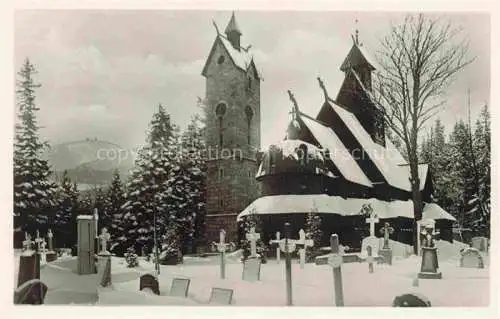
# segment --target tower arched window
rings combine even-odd
[[[251,123],[252,125],[252,119],[254,114],[252,109],[250,106],[246,106],[245,111],[247,123],[247,143],[250,144],[251,142],[251,132],[252,128]]]
[[[219,103],[216,107],[216,111],[215,111],[218,123],[219,142],[219,146],[222,147],[223,145],[223,119],[227,109],[226,104],[223,103]]]

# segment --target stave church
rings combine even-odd
[[[206,242],[217,241],[220,229],[225,229],[230,241],[238,241],[243,235],[238,225],[247,215],[257,214],[262,224],[261,237],[265,243],[274,238],[276,231],[283,231],[284,222],[291,222],[292,234],[298,234],[298,230],[305,227],[307,213],[316,212],[321,218],[324,237],[319,245],[328,245],[329,235],[337,232],[342,244],[356,249],[361,247],[362,239],[369,234],[362,207],[369,203],[380,221],[375,225],[377,236],[386,221],[395,229],[390,239],[412,245],[413,206],[411,192],[409,165],[387,136],[383,116],[372,96],[372,75],[375,70],[375,62],[359,42],[357,32],[350,50],[339,68],[345,79],[336,95],[331,95],[322,80],[318,78],[318,94],[324,95],[324,102],[318,114],[312,115],[302,112],[292,93],[288,92],[293,107],[285,139],[260,152],[260,121],[261,117],[260,88],[263,80],[253,59],[250,46],[244,46],[241,41],[242,32],[233,13],[223,33],[215,26],[216,36],[202,72],[206,82],[206,140],[208,148],[215,151],[207,163],[207,189]],[[424,203],[422,219],[434,221],[444,240],[451,240],[454,218],[431,200],[433,189],[430,167],[426,164],[419,164],[420,190]]]

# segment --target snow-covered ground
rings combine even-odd
[[[261,266],[261,280],[257,282],[246,282],[241,279],[243,266],[236,258],[228,256],[225,281],[220,279],[218,257],[186,257],[184,265],[172,266],[161,266],[160,283],[161,296],[138,291],[140,274],[153,273],[154,265],[141,259],[139,268],[127,268],[123,258],[112,258],[112,287],[97,289],[97,275],[79,276],[72,271],[76,266],[76,259],[71,257],[45,265],[41,271],[42,280],[50,287],[46,299],[46,304],[64,304],[71,303],[105,305],[207,305],[213,287],[234,289],[233,306],[286,306],[284,260],[279,265],[274,259]],[[459,250],[466,245],[459,243],[452,244],[438,241],[440,270],[444,276],[442,280],[420,279],[418,288],[411,286],[420,268],[420,257],[414,256],[404,259],[395,259],[392,266],[382,265],[375,265],[375,272],[370,274],[366,263],[350,263],[342,265],[342,275],[345,306],[390,306],[396,295],[411,292],[417,292],[427,297],[434,306],[458,306],[472,307],[489,305],[489,256],[485,256],[485,269],[458,268]],[[295,260],[292,266],[293,302],[295,306],[334,306],[333,278],[332,269],[326,265],[306,264],[304,269],[300,269],[299,264]],[[188,298],[183,298],[168,296],[173,277],[191,278]]]

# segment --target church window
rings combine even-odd
[[[220,56],[219,57],[217,61],[217,65],[218,63],[219,65],[223,63],[225,61],[225,57],[222,55]]]
[[[219,140],[219,146],[222,147],[223,145],[223,118],[225,114],[227,109],[226,104],[222,103],[219,103],[216,108],[216,115],[218,120]]]
[[[219,168],[219,178],[221,181],[224,177],[224,170],[223,168]]]
[[[224,208],[224,203],[223,199],[219,199],[219,208],[222,209]]]
[[[249,106],[247,106],[245,110],[246,117],[247,121],[247,143],[250,144],[251,142],[251,131],[252,127],[251,127],[253,115],[253,111],[251,107]]]

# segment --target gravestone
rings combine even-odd
[[[246,234],[246,238],[250,243],[250,248],[251,246],[250,253],[250,258],[256,258],[257,256],[257,246],[256,244],[257,242],[260,238],[260,233],[256,233],[255,231],[255,227],[251,227],[250,232]]]
[[[51,262],[57,260],[57,254],[54,249],[53,242],[53,234],[51,230],[52,229],[49,229],[47,234],[48,242],[48,251],[46,254],[46,260],[47,262]]]
[[[250,258],[246,260],[245,260],[243,264],[243,268],[242,279],[246,281],[256,281],[260,280],[260,276],[261,262],[259,259],[255,258]]]
[[[212,288],[211,295],[209,302],[211,304],[215,304],[230,305],[232,301],[233,291],[232,289],[218,288]]]
[[[468,248],[461,252],[460,263],[460,267],[467,268],[484,268],[484,263],[483,258],[480,253],[478,249],[472,248]]]
[[[157,278],[150,274],[145,274],[140,277],[140,285],[139,290],[141,291],[146,288],[151,290],[154,294],[159,295],[160,293],[159,288],[159,284]]]
[[[488,238],[484,237],[475,237],[471,239],[471,247],[476,249],[479,251],[484,252],[488,252]]]
[[[394,231],[394,230],[390,225],[388,222],[385,222],[384,226],[381,230],[380,228],[380,233],[383,234],[384,238],[383,243],[383,247],[378,252],[379,256],[383,257],[383,262],[389,265],[392,265],[392,251],[389,245],[389,237]]]
[[[98,261],[98,275],[97,277],[99,281],[99,285],[103,287],[107,287],[107,286],[111,285],[111,254],[109,253],[102,252],[99,254]]]
[[[367,246],[367,253],[366,262],[368,263],[369,267],[369,273],[373,273],[374,271],[373,265],[374,257],[372,255],[372,248],[371,246]]]
[[[36,277],[38,273],[37,268],[39,264],[37,264],[37,258],[39,258],[38,254],[34,251],[30,250],[27,250],[21,254],[19,262],[18,281],[17,286],[21,286],[26,282],[30,281],[34,279],[40,279]]]
[[[38,279],[34,279],[27,281],[15,289],[14,294],[14,304],[25,304],[38,305],[44,303],[44,299],[48,289],[44,283]]]
[[[190,279],[186,278],[173,278],[170,293],[171,296],[183,297],[187,297],[190,283]]]
[[[431,304],[429,300],[424,296],[420,294],[414,293],[407,293],[396,297],[393,302],[392,307],[431,307]]]
[[[296,246],[293,240],[290,240],[290,223],[286,222],[284,226],[285,237],[280,243],[280,248],[285,254],[285,270],[286,286],[286,290],[287,306],[293,306],[292,289],[292,282],[291,259],[291,253],[295,250]]]
[[[94,245],[96,236],[95,223],[93,216],[89,215],[80,215],[77,217],[78,229],[78,243],[77,247],[78,255],[78,275],[93,274],[96,272],[95,261],[95,249]]]
[[[335,305],[338,307],[344,307],[344,301],[342,280],[341,266],[343,261],[342,253],[339,246],[339,240],[337,234],[332,234],[330,239],[331,247],[331,253],[328,258],[328,264],[332,267],[333,271],[334,288],[335,296]]]
[[[434,236],[440,233],[436,231],[432,227],[428,226],[421,232],[425,237],[424,246],[420,249],[422,249],[422,256],[421,269],[418,274],[418,278],[427,279],[441,279],[443,275],[439,271],[439,266],[438,262],[437,249],[434,244]]]
[[[220,254],[220,275],[221,279],[225,279],[225,266],[226,260],[225,253],[227,249],[230,244],[226,244],[225,239],[226,232],[222,229],[220,232],[220,239],[218,243],[213,243],[215,247],[216,247]]]
[[[310,239],[306,239],[305,231],[302,229],[300,229],[299,234],[299,240],[296,241],[296,244],[300,247],[299,250],[299,258],[300,268],[302,269],[304,268],[306,251],[307,247],[313,247],[314,245],[314,241]]]
[[[270,245],[277,245],[276,250],[276,259],[277,263],[280,263],[280,249],[279,245],[281,241],[280,238],[280,231],[276,232],[276,239],[269,242]]]

